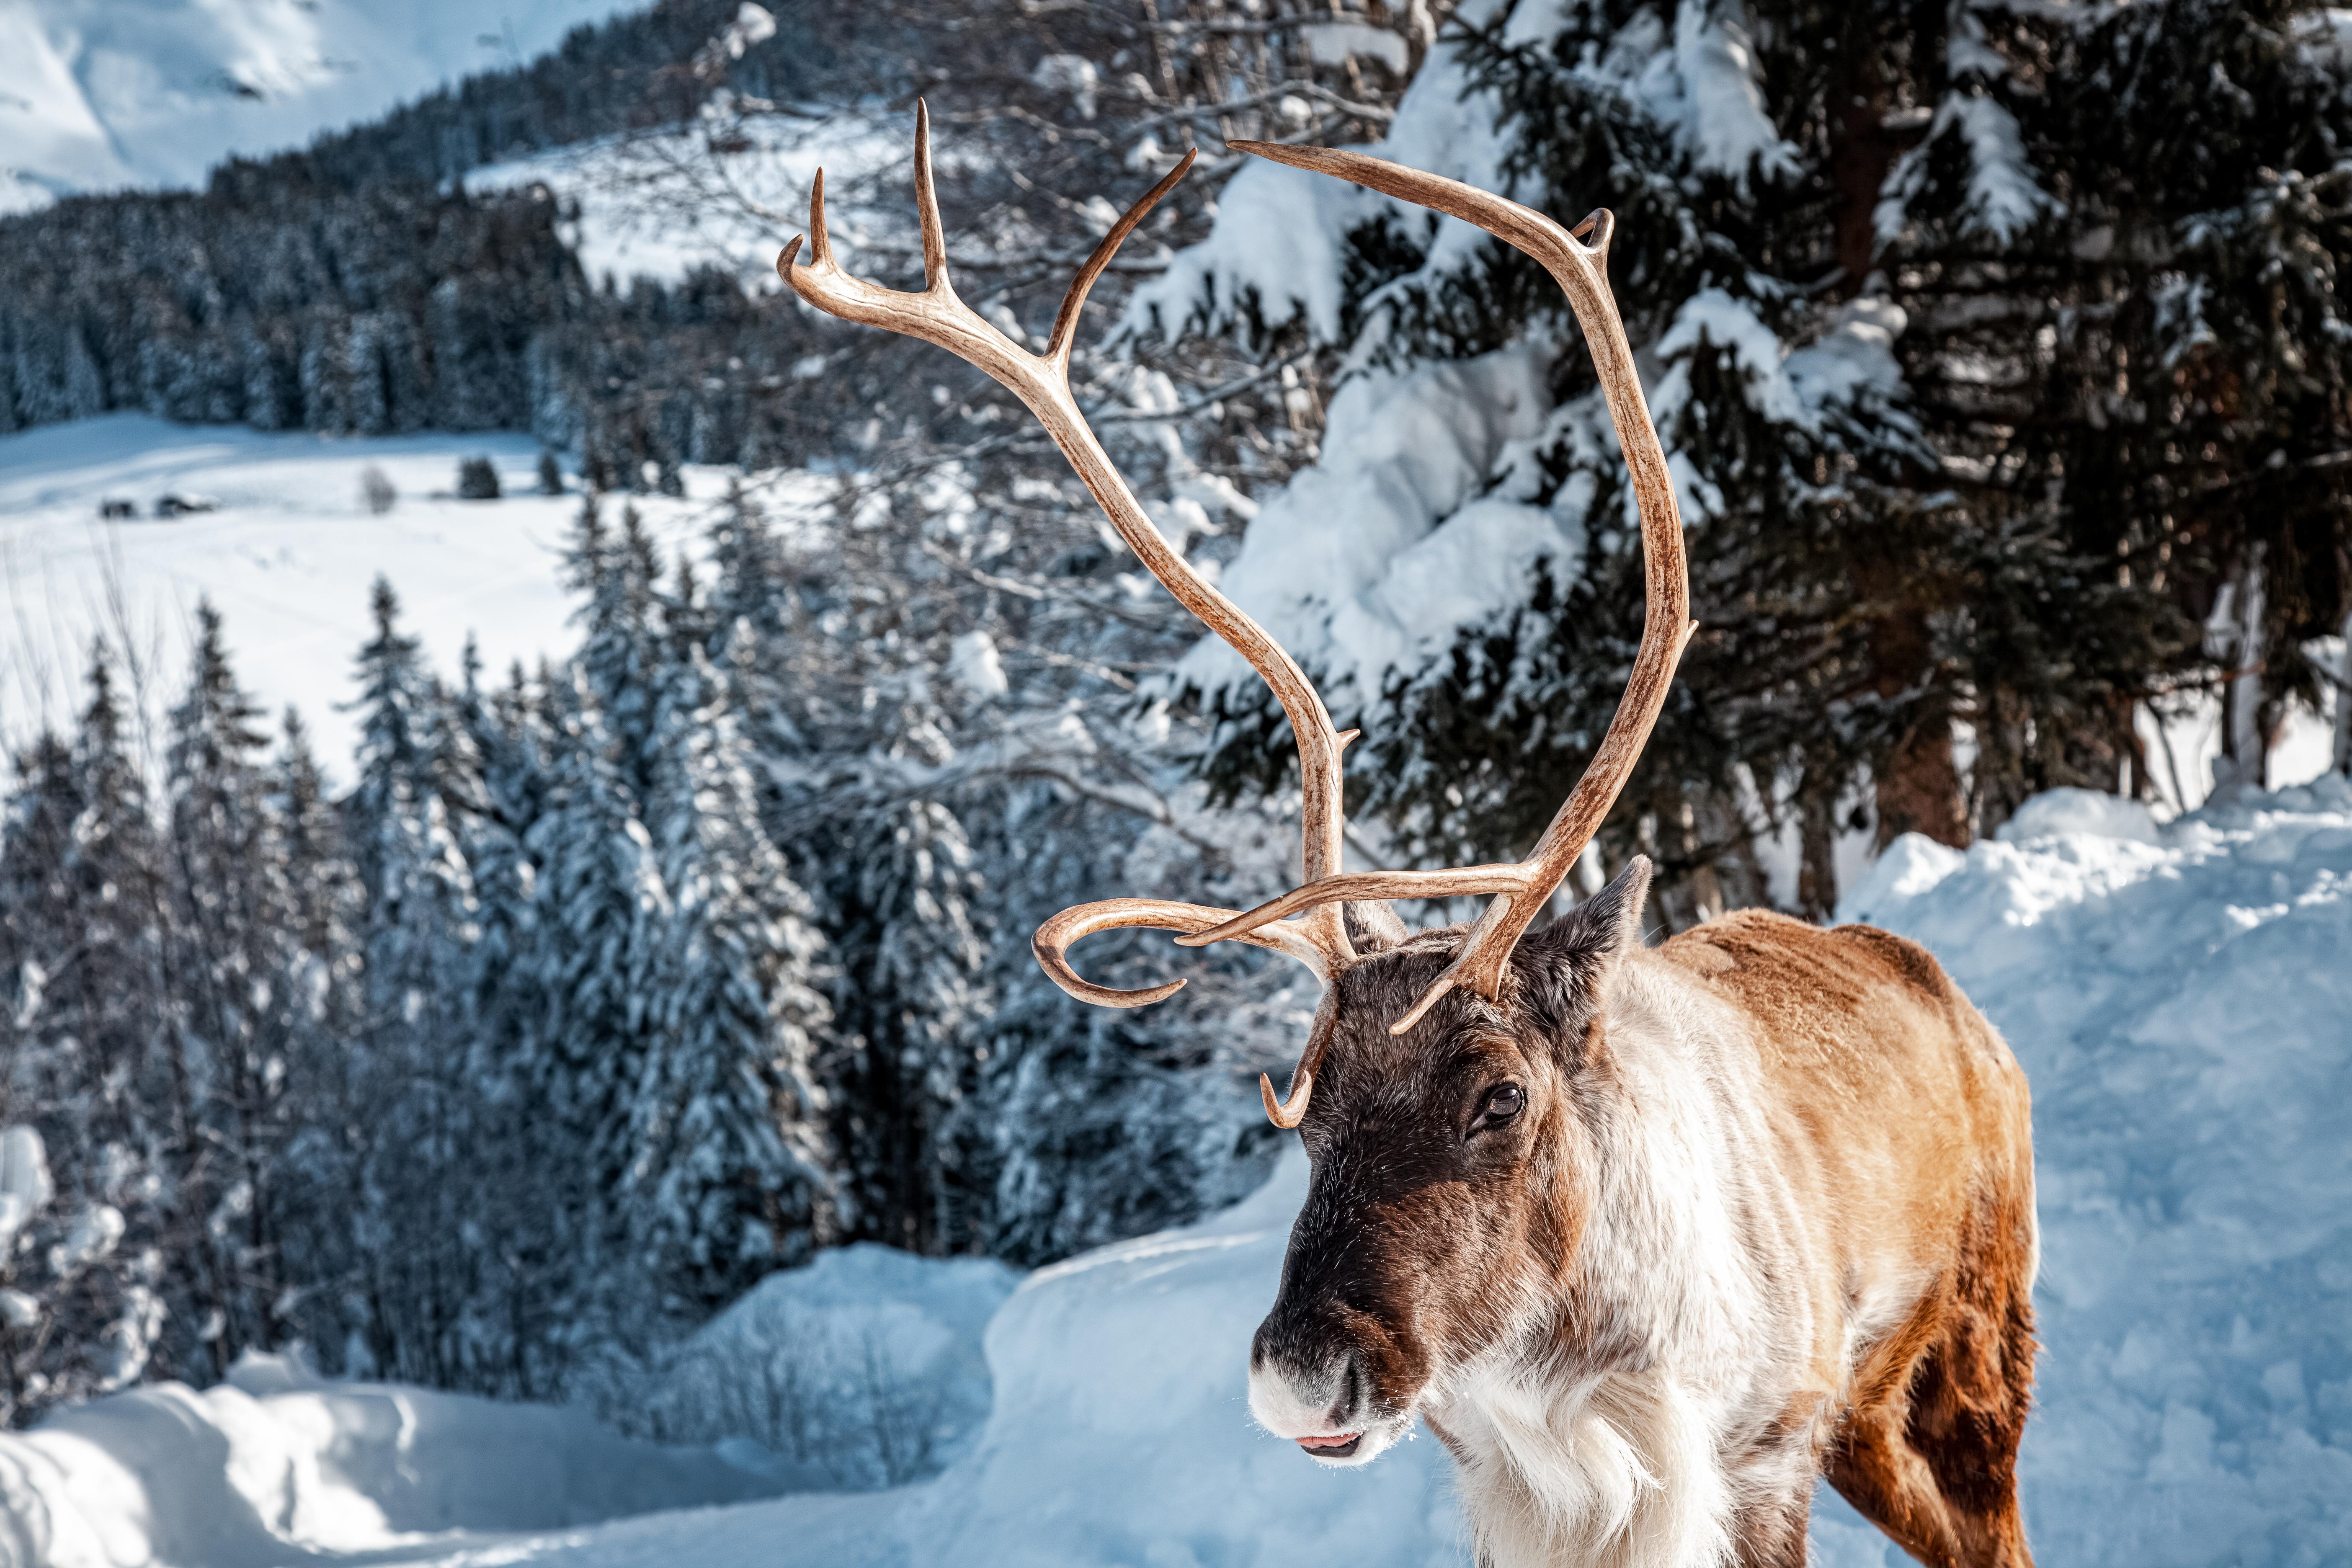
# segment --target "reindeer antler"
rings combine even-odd
[[[1298,748],[1302,783],[1302,870],[1308,887],[1327,884],[1341,866],[1340,752],[1356,731],[1336,732],[1321,698],[1288,654],[1252,619],[1195,573],[1145,514],[1089,427],[1069,387],[1068,369],[1073,342],[1086,296],[1129,233],[1192,166],[1191,152],[1112,227],[1070,284],[1043,355],[1027,353],[959,300],[948,277],[944,242],[932,176],[927,106],[919,103],[914,167],[926,285],[919,294],[885,289],[847,275],[836,262],[825,227],[821,170],[811,196],[808,263],[794,266],[803,240],[796,237],[779,256],[778,271],[802,299],[836,317],[917,337],[950,350],[1012,391],[1040,421],[1133,552],[1177,600],[1243,656],[1268,684],[1289,720]],[[1066,948],[1086,934],[1135,925],[1193,934],[1236,921],[1237,911],[1162,900],[1119,899],[1071,908],[1044,924],[1032,941],[1045,972],[1074,997],[1097,1005],[1132,1008],[1160,1000],[1183,986],[1183,980],[1132,992],[1094,985],[1078,976],[1067,963]],[[1269,914],[1235,937],[1299,960],[1328,983],[1355,960],[1339,905],[1326,902],[1292,923]],[[1313,1076],[1301,1066],[1286,1101],[1276,1104],[1269,1079],[1260,1083],[1271,1117],[1289,1128],[1303,1115]]]
[[[1341,873],[1316,880],[1224,924],[1177,939],[1185,946],[1247,936],[1296,911],[1355,900],[1496,895],[1455,959],[1391,1030],[1402,1035],[1448,991],[1465,984],[1492,1000],[1517,942],[1567,875],[1622,789],[1660,711],[1675,667],[1692,631],[1683,539],[1673,484],[1606,277],[1606,254],[1614,217],[1598,209],[1570,232],[1538,212],[1458,182],[1347,151],[1236,141],[1229,146],[1287,164],[1333,175],[1475,224],[1538,261],[1562,287],[1586,336],[1632,479],[1640,515],[1645,563],[1646,618],[1643,635],[1619,710],[1590,764],[1526,860],[1444,870]]]

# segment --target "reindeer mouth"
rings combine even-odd
[[[1358,1432],[1330,1436],[1307,1436],[1295,1439],[1308,1455],[1318,1458],[1346,1458],[1353,1456],[1362,1442],[1363,1433]]]

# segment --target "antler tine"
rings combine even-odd
[[[914,161],[917,204],[927,292],[943,289],[952,295],[952,287],[947,279],[945,243],[933,178],[927,102],[919,99]]]
[[[1063,367],[1065,375],[1084,303],[1092,288],[1125,240],[1157,205],[1190,171],[1198,158],[1197,149],[1188,150],[1179,164],[1134,204],[1104,237],[1073,279],[1055,318],[1045,359]]]
[[[1128,546],[1178,601],[1244,657],[1267,683],[1289,719],[1299,752],[1302,781],[1302,872],[1312,884],[1339,870],[1342,839],[1339,755],[1349,737],[1337,733],[1318,693],[1279,643],[1193,570],[1146,515],[1088,426],[1068,385],[1069,354],[1086,297],[1123,241],[1193,164],[1191,154],[1128,211],[1081,268],[1064,300],[1044,355],[1031,354],[964,304],[950,283],[931,171],[928,108],[919,104],[915,164],[926,281],[919,294],[883,289],[846,274],[834,257],[824,225],[821,176],[812,195],[809,261],[795,266],[802,241],[795,237],[778,258],[778,272],[803,300],[835,317],[920,338],[952,352],[1012,391],[1042,423]],[[1073,909],[1041,928],[1034,943],[1041,966],[1073,996],[1108,1005],[1138,1006],[1172,994],[1175,984],[1129,992],[1092,985],[1069,968],[1066,948],[1084,935],[1118,926],[1142,925],[1191,933],[1232,921],[1235,912],[1155,900],[1122,900]],[[1298,959],[1328,981],[1354,959],[1339,908],[1319,906],[1297,923],[1251,931],[1245,940]]]
[[[1630,474],[1641,519],[1645,566],[1646,616],[1643,636],[1619,710],[1591,763],[1525,861],[1424,873],[1360,873],[1328,877],[1183,942],[1190,944],[1246,936],[1268,921],[1311,905],[1336,908],[1342,900],[1491,892],[1496,895],[1454,960],[1406,1014],[1391,1026],[1392,1034],[1408,1031],[1445,993],[1465,984],[1493,1000],[1516,942],[1560,884],[1622,790],[1660,711],[1675,667],[1692,632],[1683,540],[1672,481],[1606,277],[1606,250],[1613,231],[1613,216],[1600,208],[1569,232],[1540,213],[1458,182],[1340,150],[1234,141],[1231,146],[1289,165],[1334,175],[1466,221],[1511,244],[1544,266],[1564,290],[1587,339]]]

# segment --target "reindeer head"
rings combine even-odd
[[[1491,1352],[1514,1348],[1544,1327],[1582,1232],[1596,1159],[1589,1118],[1607,1096],[1606,1005],[1619,959],[1637,942],[1650,865],[1639,858],[1601,893],[1517,944],[1494,998],[1457,987],[1400,1035],[1388,1028],[1460,955],[1465,930],[1381,934],[1356,921],[1372,947],[1332,985],[1318,1020],[1313,1093],[1298,1126],[1313,1168],[1307,1196],[1293,1229],[1278,1296],[1252,1345],[1249,1403],[1260,1425],[1328,1464],[1364,1464],[1404,1433],[1419,1405]]]
[[[1022,349],[959,300],[950,283],[930,170],[927,110],[919,109],[915,169],[927,286],[918,294],[882,289],[842,272],[826,240],[821,172],[812,198],[809,264],[796,267],[797,237],[779,258],[779,271],[802,298],[834,315],[923,338],[961,356],[1012,390],[1040,420],[1129,546],[1176,598],[1252,663],[1285,710],[1298,746],[1302,795],[1302,886],[1247,913],[1163,900],[1120,898],[1066,910],[1041,927],[1032,943],[1044,971],[1077,999],[1123,1008],[1161,1001],[1185,983],[1122,991],[1086,982],[1067,963],[1067,948],[1091,932],[1132,925],[1175,931],[1185,946],[1234,939],[1296,957],[1324,981],[1326,992],[1286,1099],[1260,1079],[1266,1111],[1279,1127],[1301,1129],[1313,1168],[1309,1196],[1294,1230],[1279,1299],[1253,1349],[1252,1405],[1262,1423],[1328,1462],[1363,1462],[1401,1435],[1432,1381],[1464,1367],[1520,1327],[1574,1252],[1592,1168],[1579,1114],[1579,1083],[1598,1067],[1609,976],[1635,939],[1650,870],[1640,858],[1602,894],[1523,942],[1620,793],[1655,720],[1690,631],[1683,542],[1671,481],[1605,275],[1612,216],[1598,210],[1571,230],[1500,196],[1354,153],[1235,141],[1234,149],[1340,177],[1477,225],[1539,261],[1562,287],[1584,331],[1633,479],[1646,561],[1646,626],[1619,710],[1588,768],[1524,861],[1431,871],[1342,870],[1339,756],[1355,731],[1337,732],[1319,695],[1285,649],[1192,570],[1146,516],[1087,424],[1067,384],[1070,347],[1087,294],[1126,237],[1191,167],[1192,154],[1130,209],[1078,271],[1042,355]],[[1493,894],[1475,925],[1411,936],[1385,900]]]

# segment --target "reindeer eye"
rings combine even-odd
[[[1486,1098],[1472,1131],[1497,1127],[1517,1116],[1524,1107],[1525,1098],[1523,1090],[1517,1085],[1505,1084],[1491,1091]]]

